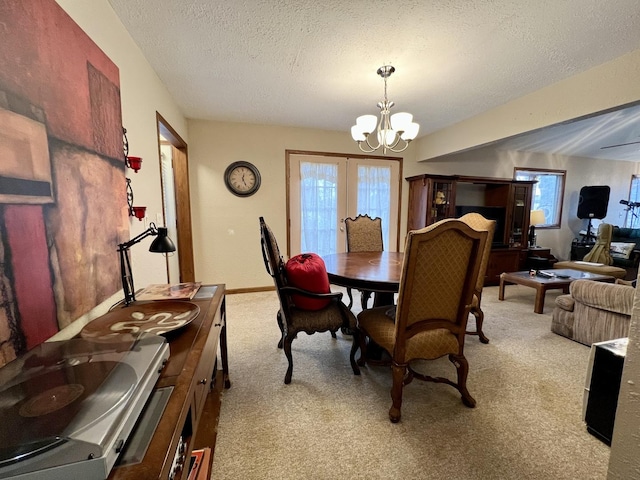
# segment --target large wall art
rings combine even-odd
[[[0,0],[0,366],[39,344],[113,295],[120,287],[116,246],[128,238],[128,218],[125,187],[119,78],[118,68],[53,0]]]

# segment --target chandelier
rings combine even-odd
[[[356,120],[356,125],[351,127],[351,135],[363,152],[369,153],[382,148],[384,154],[389,150],[396,153],[404,151],[412,140],[416,138],[419,130],[419,125],[413,121],[413,116],[405,111],[390,115],[390,109],[394,106],[394,102],[387,99],[387,79],[396,69],[390,65],[386,65],[379,68],[376,73],[384,79],[384,100],[377,103],[380,113],[380,120],[378,124],[376,115],[361,115]],[[371,135],[376,129],[377,145],[371,145]]]

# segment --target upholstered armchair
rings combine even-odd
[[[464,355],[464,343],[467,323],[481,262],[482,252],[488,235],[487,231],[478,231],[456,219],[446,219],[420,230],[410,231],[406,236],[405,252],[396,308],[392,306],[375,307],[358,313],[358,328],[360,332],[361,357],[358,364],[363,365],[367,362],[365,336],[390,353],[392,364],[392,405],[389,411],[389,418],[394,423],[400,421],[403,388],[415,378],[422,380],[446,383],[453,386],[460,392],[464,405],[474,407],[476,402],[467,390],[466,382],[469,368],[467,360]],[[414,369],[414,362],[418,360],[433,360],[447,355],[457,369],[457,382],[443,377],[432,377]]]
[[[469,335],[478,335],[479,339],[482,343],[489,343],[489,339],[485,335],[482,329],[484,317],[484,313],[481,308],[481,301],[486,272],[489,261],[494,232],[496,227],[496,221],[487,219],[480,214],[476,213],[467,213],[458,219],[462,221],[474,229],[487,232],[487,237],[482,254],[480,267],[474,292],[471,313],[475,317],[476,323],[476,330],[465,332]]]
[[[287,276],[286,268],[273,232],[260,216],[261,247],[266,270],[273,279],[280,303],[280,307],[277,313],[277,322],[281,332],[281,337],[278,343],[278,348],[283,348],[288,362],[288,368],[285,376],[284,383],[289,384],[292,378],[293,364],[291,345],[298,333],[304,332],[310,335],[319,332],[331,332],[332,337],[336,338],[337,329],[347,329],[353,332],[353,337],[350,355],[350,361],[354,375],[359,375],[360,371],[354,357],[359,344],[359,337],[356,328],[356,318],[343,302],[341,292],[331,293],[329,289],[328,276],[326,280],[327,293],[318,293],[310,290],[292,286]]]
[[[551,331],[586,345],[628,336],[636,289],[624,283],[632,283],[618,280],[616,284],[586,280],[577,280],[572,282],[569,288],[570,293],[558,296],[555,301],[556,305],[552,315]]]
[[[355,218],[346,218],[345,222],[347,242],[347,252],[379,252],[383,251],[383,240],[382,233],[381,218],[377,217],[372,219],[369,215],[359,215]],[[366,309],[368,301],[372,294],[370,291],[360,291],[361,295],[361,303],[362,309]],[[349,308],[353,306],[353,301],[351,289],[347,287],[347,294],[349,298]]]

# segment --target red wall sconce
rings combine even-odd
[[[142,157],[128,156],[126,157],[127,161],[127,166],[132,169],[133,169],[136,174],[139,170],[140,170],[142,161]]]
[[[132,206],[131,209],[131,215],[136,217],[137,218],[141,221],[145,218],[146,212],[146,206]]]

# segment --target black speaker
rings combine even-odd
[[[581,188],[580,193],[578,206],[577,217],[581,219],[586,219],[591,218],[602,219],[606,216],[610,193],[610,186],[585,186]]]

